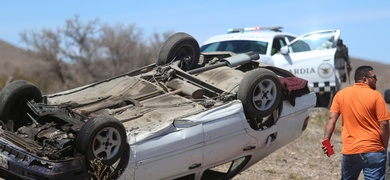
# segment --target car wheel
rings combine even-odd
[[[265,69],[254,69],[246,74],[242,80],[238,89],[237,97],[243,104],[245,113],[248,118],[261,118],[270,115],[280,104],[282,96],[282,91],[281,84],[276,74],[269,70]]]
[[[384,98],[386,103],[390,104],[390,89],[386,89],[384,93]]]
[[[122,123],[118,120],[110,116],[99,116],[89,120],[84,124],[80,130],[76,139],[76,150],[85,155],[88,160],[101,159],[102,164],[109,166],[113,165],[122,155],[125,150],[127,144],[126,141],[126,134],[125,129]]]
[[[322,93],[316,93],[317,97],[317,99],[316,106],[319,107],[330,108],[333,98],[335,93],[331,92],[326,92]]]
[[[168,38],[162,46],[159,52],[158,58],[157,65],[165,65],[171,62],[176,61],[180,61],[179,66],[182,70],[187,71],[196,68],[198,64],[200,55],[200,50],[198,42],[191,36],[185,33],[176,33]]]
[[[18,80],[10,83],[1,91],[0,96],[0,118],[3,124],[4,128],[8,130],[15,131],[20,127],[27,124],[31,121],[27,114],[30,110],[28,106],[27,107],[27,102],[33,100],[36,102],[42,102],[42,95],[40,90],[33,84],[27,81],[22,80]]]

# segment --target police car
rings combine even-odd
[[[250,51],[260,54],[260,59],[256,60],[261,63],[271,65],[285,69],[297,76],[302,78],[308,80],[309,84],[317,94],[317,106],[322,107],[329,107],[333,96],[341,88],[341,84],[339,72],[335,68],[335,62],[336,44],[340,36],[340,30],[336,29],[316,31],[298,37],[294,35],[282,31],[280,26],[274,27],[260,27],[238,28],[227,29],[227,34],[214,36],[205,41],[201,46],[201,52],[229,51],[235,53],[244,53]]]

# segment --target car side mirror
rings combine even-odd
[[[283,46],[280,50],[281,54],[285,55],[289,53],[288,46]]]
[[[386,89],[388,90],[385,90],[384,97],[386,103],[389,104],[390,104],[390,89]]]

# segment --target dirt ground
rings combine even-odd
[[[264,179],[281,180],[299,180],[328,179],[333,180],[341,178],[341,142],[340,125],[337,126],[335,132],[332,137],[331,142],[334,146],[335,154],[330,157],[324,156],[321,146],[324,130],[324,125],[328,116],[328,109],[324,108],[313,108],[310,112],[310,121],[308,127],[299,138],[260,161],[256,164],[235,177],[233,180],[260,180]],[[362,173],[359,178],[363,180]]]

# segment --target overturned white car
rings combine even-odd
[[[15,81],[7,85],[0,93],[0,175],[4,178],[18,177],[25,179],[83,179],[98,178],[104,176],[115,179],[229,179],[300,136],[307,126],[309,118],[308,110],[316,105],[316,94],[307,87],[307,81],[296,77],[288,71],[270,66],[259,67],[258,63],[252,60],[259,58],[257,54],[250,52],[241,54],[225,53],[200,53],[198,42],[191,36],[185,33],[177,33],[170,37],[161,48],[157,63],[109,79],[55,94],[43,95],[35,85],[22,80]],[[100,171],[95,165],[107,168]]]

